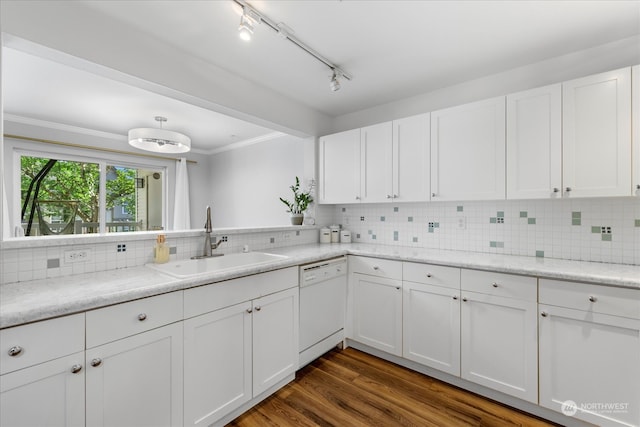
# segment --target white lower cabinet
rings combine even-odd
[[[185,291],[185,314],[188,318],[184,322],[184,426],[206,426],[218,423],[223,418],[254,398],[259,396],[294,374],[298,366],[298,318],[299,290],[297,286],[297,268],[290,268],[196,288]]]
[[[85,396],[84,351],[3,375],[0,379],[0,426],[27,427],[39,426],[62,427],[79,427],[85,425]]]
[[[537,280],[531,277],[519,276],[462,269],[461,278],[462,297],[461,312],[461,377],[468,380],[533,403],[538,403],[537,298]]]
[[[353,296],[352,339],[378,349],[398,356],[402,356],[402,284],[400,280],[352,273],[351,286]]]
[[[182,322],[175,323],[86,350],[86,422],[88,426],[182,426],[183,372],[183,337]]]
[[[456,376],[460,376],[460,307],[459,290],[444,287],[404,281],[403,286],[403,357],[405,358]]]
[[[540,301],[545,303],[539,305],[540,405],[598,425],[615,426],[640,426],[640,291],[549,280],[540,280]]]

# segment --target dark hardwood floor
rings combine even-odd
[[[354,349],[350,348],[344,350],[333,350],[298,372],[295,380],[261,403],[229,424],[229,426],[335,426],[339,427],[364,426],[549,426],[556,425],[519,411]]]

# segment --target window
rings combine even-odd
[[[163,229],[163,170],[153,169],[137,165],[117,164],[98,159],[71,159],[53,158],[36,155],[20,155],[20,181],[21,221],[25,236],[35,236],[69,234],[86,234],[106,232],[130,232]]]

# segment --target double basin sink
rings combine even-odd
[[[164,264],[147,264],[148,267],[176,278],[187,278],[210,273],[216,273],[234,269],[251,267],[271,262],[287,259],[287,256],[260,252],[248,252],[244,253],[237,253],[208,258],[195,259],[175,261]]]

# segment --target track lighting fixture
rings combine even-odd
[[[250,41],[254,31],[254,25],[251,18],[243,11],[243,13],[241,17],[240,24],[238,29],[240,38],[245,41]]]
[[[340,83],[338,79],[338,76],[335,69],[334,68],[333,73],[330,82],[330,89],[334,92],[338,91],[341,87]]]
[[[231,0],[242,9],[242,14],[239,28],[238,29],[240,38],[246,41],[251,40],[255,25],[262,23],[276,32],[284,39],[289,41],[328,67],[333,73],[330,82],[330,89],[335,92],[341,88],[339,78],[343,78],[350,81],[353,77],[345,71],[341,69],[293,35],[293,31],[283,23],[277,23],[266,16],[260,13],[255,9],[245,0]]]

